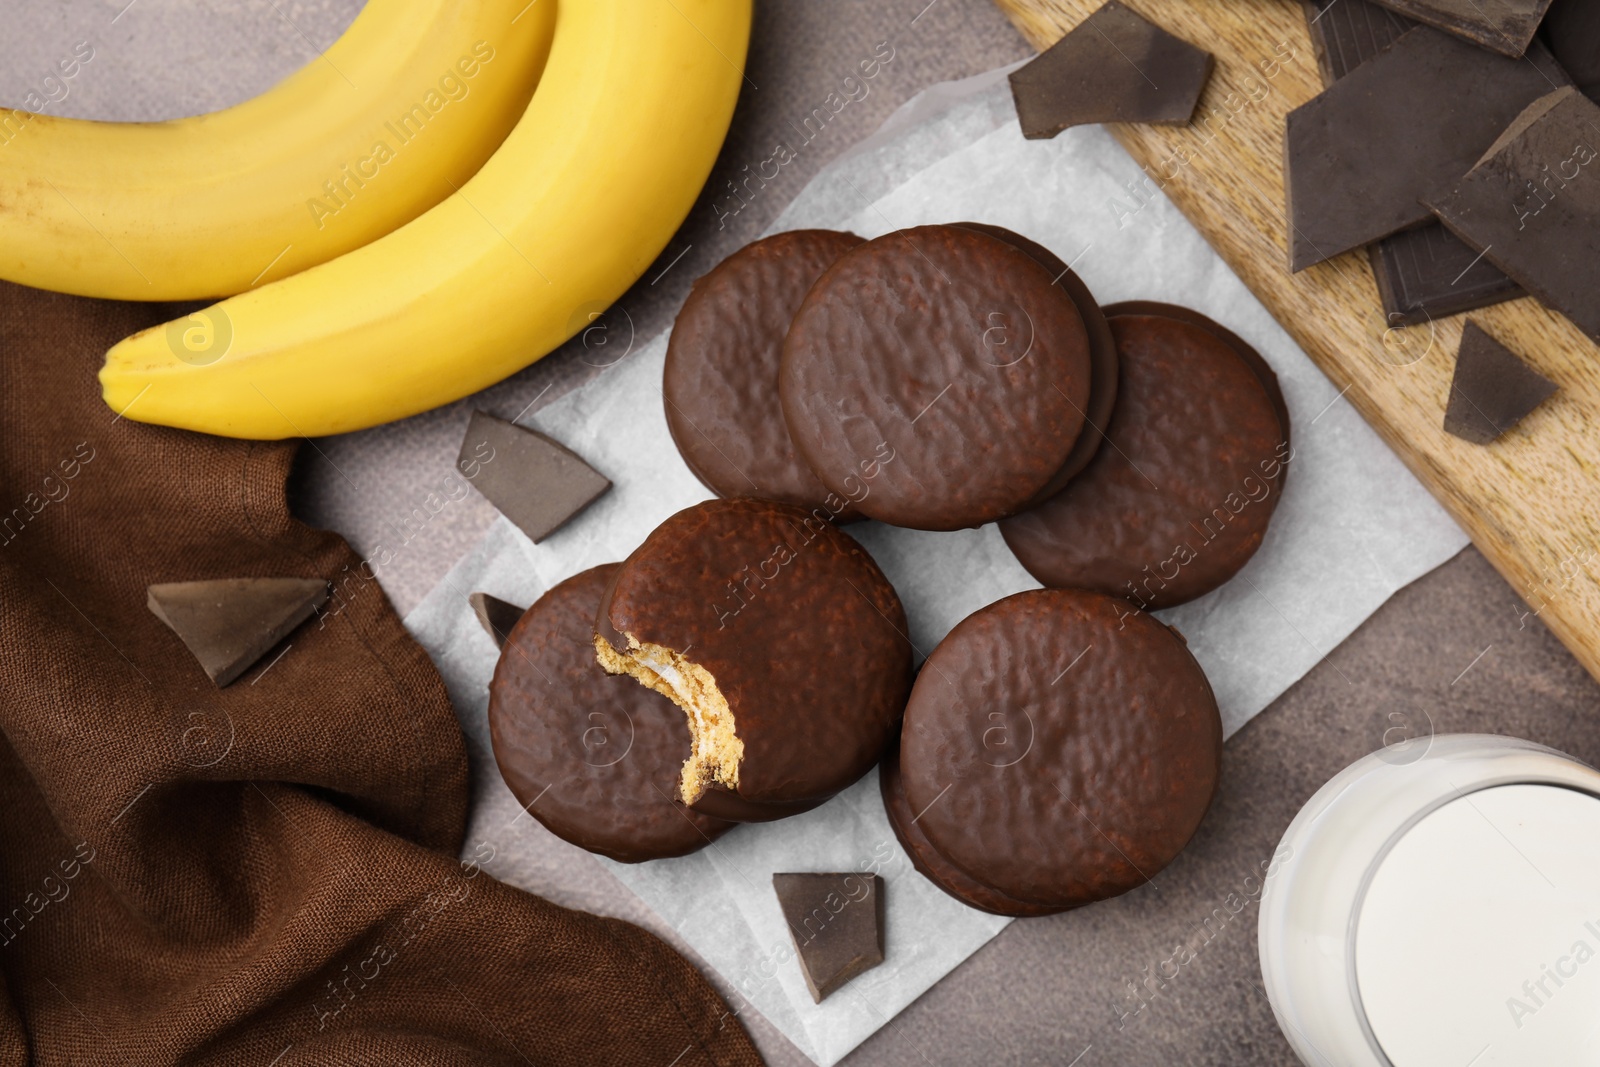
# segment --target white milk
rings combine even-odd
[[[1260,950],[1265,988],[1285,1035],[1306,1064],[1358,1067],[1495,1067],[1535,1064],[1600,1065],[1600,774],[1560,753],[1511,738],[1459,735],[1416,741],[1367,756],[1339,774],[1312,798],[1286,832],[1262,898]]]

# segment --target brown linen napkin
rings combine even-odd
[[[0,1034],[0,1063],[384,1064],[760,1064],[752,1044],[705,979],[665,944],[631,924],[573,912],[496,882],[478,868],[493,849],[463,840],[469,787],[463,744],[441,680],[358,558],[336,534],[312,530],[289,516],[283,489],[296,444],[242,442],[133,423],[102,405],[95,375],[108,344],[170,316],[171,307],[93,301],[0,284]],[[260,575],[324,577],[339,589],[329,607],[228,688],[218,691],[175,636],[145,608],[148,583]]]

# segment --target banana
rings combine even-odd
[[[561,0],[549,62],[527,111],[491,159],[458,192],[407,225],[337,259],[224,301],[190,317],[136,334],[111,348],[100,376],[106,404],[129,418],[227,436],[262,439],[335,434],[375,425],[435,407],[495,383],[551,351],[618,298],[660,253],[691,208],[721,147],[739,93],[751,21],[751,0]]]
[[[137,300],[190,300],[231,295],[337,257],[394,230],[439,203],[479,169],[521,117],[541,74],[553,38],[555,0],[371,0],[341,37],[318,59],[260,96],[220,112],[158,123],[102,122],[0,110],[0,277],[27,285],[82,295]]]

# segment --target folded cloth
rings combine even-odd
[[[438,674],[402,626],[368,568],[336,534],[312,530],[289,516],[284,487],[297,444],[235,441],[139,424],[103,406],[95,376],[104,350],[121,337],[169,318],[173,307],[92,301],[0,284],[0,1063],[385,1064],[760,1064],[750,1040],[706,981],[665,943],[629,924],[568,910],[496,882],[479,869],[493,849],[463,840],[469,786],[462,738]],[[145,604],[149,583],[253,576],[321,577],[333,584],[329,603],[259,664],[221,691]]]

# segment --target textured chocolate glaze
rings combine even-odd
[[[1036,590],[1012,595],[969,616],[934,650],[919,675],[905,717],[900,752],[904,795],[929,843],[961,871],[1019,900],[1057,907],[1080,905],[1128,891],[1162,870],[1190,839],[1210,803],[1220,772],[1222,726],[1210,684],[1176,632],[1116,599],[1080,590]]]
[[[891,745],[880,766],[880,791],[891,826],[915,868],[945,893],[969,906],[989,913],[1017,917],[1030,917],[1052,914],[1068,909],[1032,904],[1014,899],[976,880],[955,866],[936,850],[921,831],[913,813],[906,802],[899,767],[898,745]]]
[[[1288,408],[1275,372],[1257,350],[1232,331],[1202,313],[1182,306],[1155,301],[1135,300],[1119,302],[1106,306],[1103,310],[1108,320],[1121,316],[1141,316],[1148,315],[1173,319],[1201,327],[1228,344],[1247,364],[1266,390],[1276,412],[1285,440],[1289,437],[1290,419]]]
[[[869,556],[853,539],[797,507],[763,500],[713,500],[685,509],[663,522],[621,566],[601,604],[596,630],[619,651],[625,648],[623,634],[677,651],[709,672],[729,706],[744,752],[735,799],[758,805],[820,803],[860,777],[877,761],[902,715],[910,682],[910,654],[904,611],[893,588]]]
[[[849,479],[865,479],[868,491],[856,504],[864,515],[897,525],[934,530],[974,527],[1020,510],[1042,492],[1064,465],[1081,432],[1090,386],[1089,337],[1074,301],[1030,255],[996,238],[958,226],[927,226],[888,234],[844,254],[814,285],[791,324],[784,350],[779,386],[784,415],[799,452],[829,489],[846,496]]]
[[[777,234],[743,247],[697,281],[675,321],[667,349],[662,387],[668,428],[686,464],[705,486],[721,497],[755,496],[808,507],[827,506],[827,513],[846,519],[859,517],[843,495],[833,497],[797,453],[784,421],[778,397],[778,377],[784,339],[793,315],[813,283],[834,260],[864,240],[854,234],[824,230],[798,230]]]
[[[1106,316],[1081,278],[1062,260],[1047,248],[1024,236],[1002,227],[979,223],[963,222],[955,225],[989,234],[1028,254],[1048,270],[1057,285],[1072,298],[1084,322],[1090,346],[1090,395],[1084,412],[1085,424],[1066,460],[1047,485],[1030,501],[1030,506],[1054,496],[1073,477],[1084,469],[1099,449],[1114,408],[1118,385],[1118,358],[1115,341]]]
[[[711,783],[706,790],[692,805],[693,811],[713,818],[735,822],[766,822],[775,821],[811,810],[831,799],[831,794],[785,803],[765,803],[749,800],[717,783]]]
[[[668,699],[626,677],[608,675],[596,661],[593,642],[594,610],[617,564],[607,564],[581,573],[548,590],[510,630],[489,687],[488,720],[495,759],[510,790],[535,818],[563,840],[625,863],[693,853],[733,825],[687,809],[675,800],[679,770],[691,747],[685,714]]]
[[[1182,603],[1212,590],[1233,576],[1259,547],[1280,494],[1284,464],[1291,456],[1277,398],[1249,360],[1213,332],[1186,321],[1156,315],[1117,315],[1110,318],[1121,356],[1121,386],[1106,448],[1058,495],[1036,508],[999,524],[1006,542],[1023,566],[1046,586],[1083,588],[1123,597],[1148,610]]]

